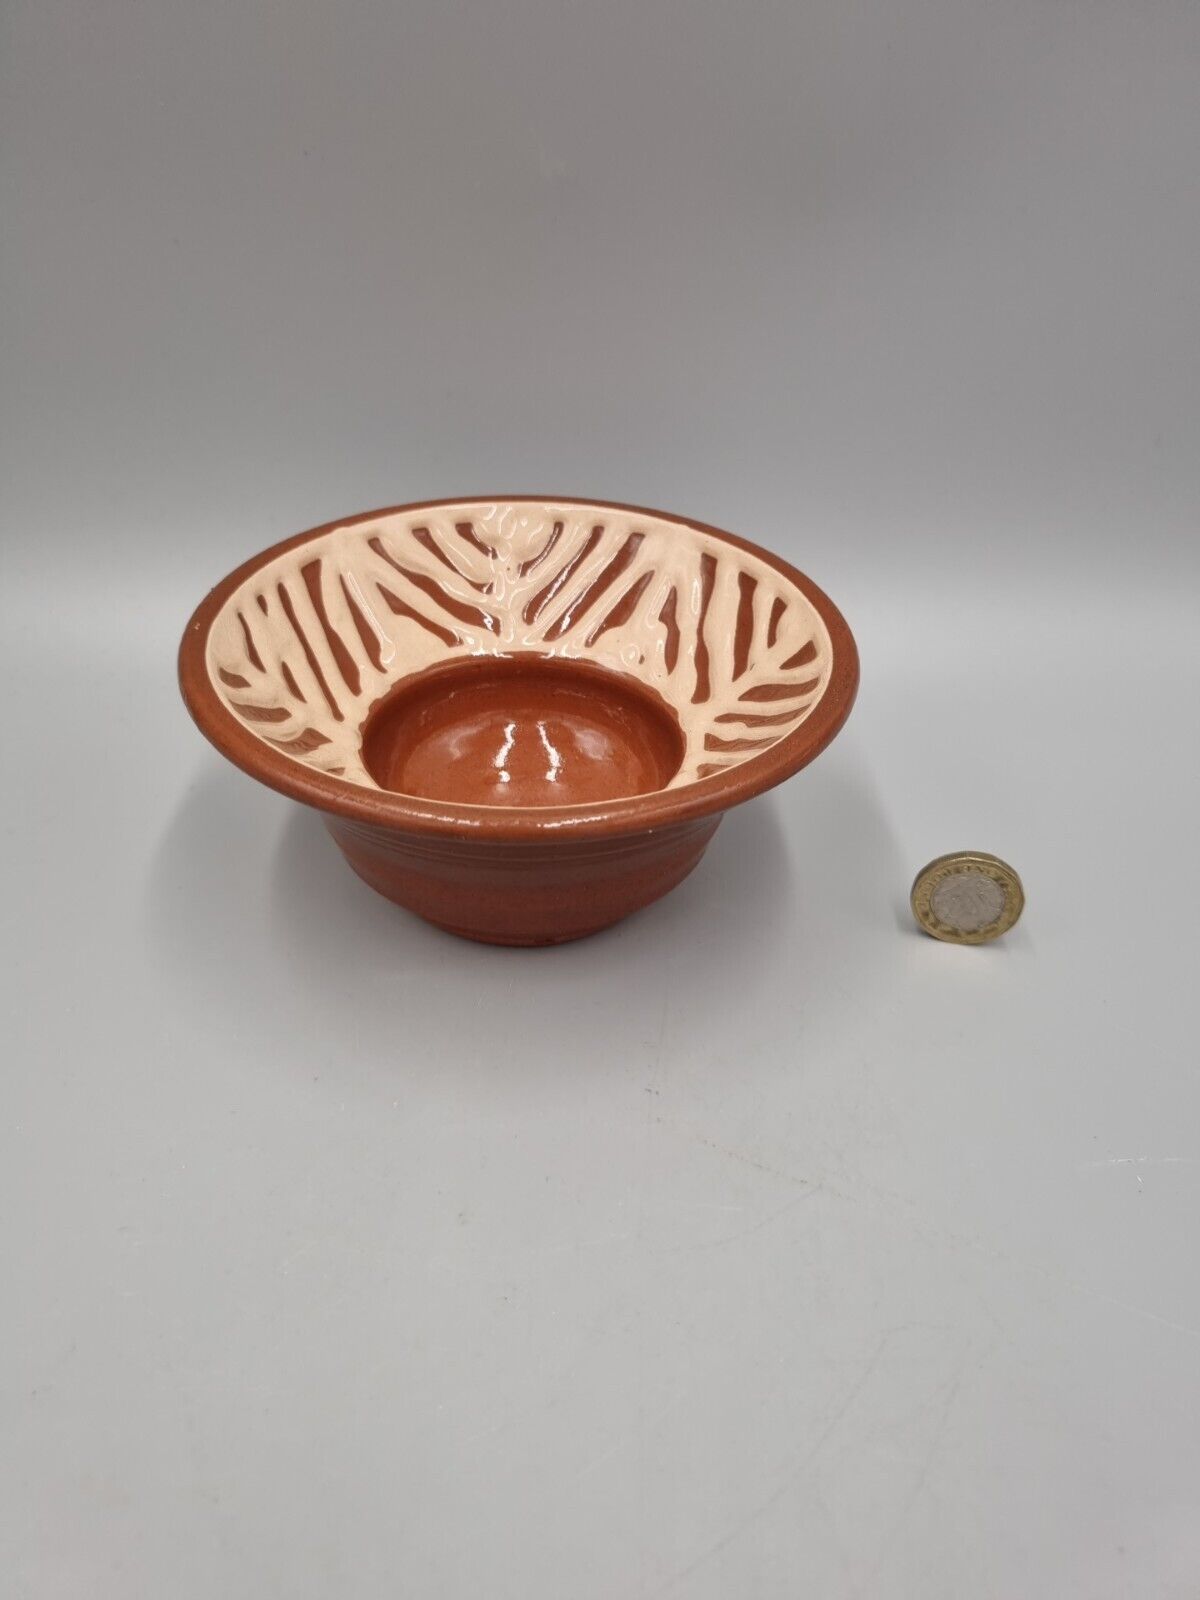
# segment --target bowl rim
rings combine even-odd
[[[718,814],[779,784],[816,758],[840,731],[853,706],[859,683],[859,658],[853,635],[835,603],[806,575],[764,547],[718,527],[674,513],[613,501],[571,496],[521,495],[468,495],[410,502],[340,517],[280,541],[248,559],[219,582],[197,606],[184,631],[178,654],[179,685],[187,708],[202,733],[221,754],[253,778],[302,803],[336,817],[404,833],[506,841],[597,838],[652,829]],[[223,703],[209,675],[206,658],[209,630],[226,600],[253,573],[283,554],[336,530],[380,518],[459,506],[526,503],[615,511],[650,517],[707,535],[766,562],[804,594],[822,619],[831,640],[832,664],[826,689],[808,717],[777,743],[733,767],[683,785],[616,800],[561,807],[507,808],[444,802],[365,787],[303,765],[252,734]]]

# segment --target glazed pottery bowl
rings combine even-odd
[[[550,944],[596,931],[660,897],[693,870],[725,811],[780,782],[812,760],[840,730],[857,692],[858,662],[852,635],[832,602],[798,570],[751,543],[706,525],[640,508],[587,501],[518,498],[410,504],[325,525],[268,549],[232,573],[200,603],[179,651],[182,693],[199,727],[221,752],[255,778],[319,811],[352,868],[378,892],[452,933],[503,944]]]

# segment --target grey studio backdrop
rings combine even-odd
[[[382,1600],[382,1596],[684,1600],[1194,1597],[1200,1590],[1197,970],[1200,8],[1166,0],[404,4],[6,0],[0,46],[3,272],[4,1041],[1,1590],[21,1600]],[[246,554],[337,514],[419,497],[508,491],[575,493],[668,507],[758,539],[807,569],[842,605],[862,644],[863,694],[845,734],[809,772],[727,819],[700,871],[664,903],[595,941],[531,955],[454,943],[376,898],[345,871],[315,820],[226,767],[190,727],[174,690],[174,646],[193,603]],[[939,851],[974,845],[1011,858],[1029,890],[1023,925],[991,949],[943,947],[912,932],[904,907],[913,870]]]

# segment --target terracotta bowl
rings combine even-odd
[[[252,776],[319,811],[353,869],[378,892],[448,931],[490,942],[525,945],[564,941],[599,930],[666,893],[695,867],[725,811],[780,782],[812,760],[840,730],[855,697],[859,669],[852,635],[832,602],[798,570],[751,543],[700,523],[624,505],[531,498],[422,503],[373,512],[316,528],[262,552],[223,580],[198,607],[181,642],[179,679],[192,716],[217,749]]]

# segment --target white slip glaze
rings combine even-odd
[[[632,676],[657,691],[677,715],[685,738],[685,758],[669,789],[747,761],[793,730],[812,712],[828,684],[833,655],[826,627],[808,598],[767,562],[692,527],[638,512],[572,502],[473,502],[383,516],[335,528],[267,562],[229,596],[214,620],[207,641],[207,667],[217,693],[251,732],[306,766],[376,789],[360,758],[360,729],[370,707],[401,679],[435,665],[480,655],[525,652],[586,661]],[[743,648],[736,650],[741,615]]]

